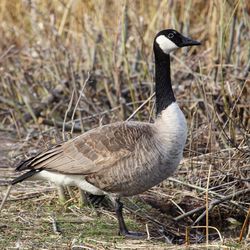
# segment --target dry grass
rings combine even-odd
[[[249,121],[250,115],[249,86],[250,52],[249,48],[250,32],[250,2],[245,0],[209,1],[198,0],[188,1],[122,1],[106,0],[74,1],[70,0],[46,1],[14,1],[0,0],[0,93],[1,169],[11,166],[22,158],[23,154],[30,155],[63,139],[67,139],[82,131],[119,120],[126,120],[142,103],[147,102],[133,115],[132,119],[150,121],[154,120],[154,102],[153,97],[146,102],[154,92],[153,71],[152,40],[156,32],[167,27],[172,27],[202,42],[202,46],[180,51],[173,56],[172,67],[172,75],[175,93],[189,124],[189,134],[182,164],[174,177],[135,199],[126,201],[127,207],[132,211],[126,215],[137,220],[144,230],[144,224],[149,224],[149,232],[159,236],[159,226],[149,218],[162,222],[176,242],[185,242],[185,228],[193,224],[206,209],[206,193],[209,213],[208,222],[210,226],[216,226],[220,231],[224,239],[223,243],[216,241],[215,245],[230,244],[234,247],[247,247],[247,239],[240,244],[236,241],[250,204],[249,195]],[[21,201],[6,203],[6,209],[1,213],[0,236],[0,246],[13,247],[20,243],[22,248],[38,247],[42,248],[71,247],[74,239],[76,245],[85,244],[86,247],[104,249],[129,247],[134,248],[166,248],[164,235],[152,242],[128,242],[112,236],[116,228],[100,230],[101,234],[107,230],[108,234],[103,241],[107,243],[93,242],[102,237],[94,232],[87,234],[87,242],[82,226],[73,224],[74,234],[70,225],[63,230],[70,236],[55,236],[49,222],[43,227],[43,218],[48,221],[52,212],[52,206],[56,202],[54,189],[49,186],[44,187],[41,183],[33,184],[27,183],[18,186],[11,195],[11,200],[19,197]],[[190,243],[204,242],[205,231],[190,229]],[[117,225],[108,209],[101,209],[102,220]],[[5,190],[4,186],[13,173],[1,171],[0,190]],[[176,222],[171,220],[200,206],[204,208]],[[71,216],[70,212],[65,210],[57,204],[56,209],[59,215]],[[209,241],[218,239],[218,235],[209,230],[210,236]],[[205,213],[197,224],[206,225]],[[92,209],[84,208],[87,215],[92,218]],[[32,216],[37,209],[42,209],[41,215]],[[26,202],[27,192],[31,194],[31,201]],[[26,239],[19,235],[24,232],[30,236]],[[243,190],[248,193],[232,196]],[[32,240],[37,237],[36,245],[32,245]],[[201,248],[205,245],[195,245],[194,248]],[[217,199],[225,201],[216,205]],[[89,229],[95,227],[90,223]],[[25,220],[31,220],[30,224]]]

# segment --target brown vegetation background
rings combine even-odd
[[[249,153],[250,83],[249,79],[250,63],[250,5],[248,0],[205,1],[201,0],[174,1],[168,0],[143,0],[139,1],[91,0],[87,1],[73,0],[34,1],[0,0],[0,133],[1,143],[0,188],[2,197],[8,180],[15,176],[11,167],[25,156],[29,156],[57,142],[68,139],[80,133],[101,125],[121,120],[131,119],[145,121],[154,121],[154,67],[152,49],[152,44],[155,34],[162,29],[173,28],[189,36],[202,42],[202,46],[180,50],[172,56],[172,82],[177,99],[188,121],[189,131],[183,162],[174,177],[139,197],[143,204],[149,206],[147,212],[168,225],[170,219],[162,219],[165,215],[174,218],[196,208],[209,205],[209,225],[217,226],[224,238],[233,240],[233,244],[237,245],[236,240],[240,233],[240,227],[245,219],[249,206]],[[25,186],[18,186],[10,198],[15,201],[7,204],[9,208],[3,211],[0,227],[0,243],[14,246],[19,239],[25,247],[34,247],[32,241],[19,237],[17,232],[7,222],[10,217],[14,218],[23,204],[14,202],[22,199],[23,195],[38,189],[41,196],[45,195],[44,184],[36,184],[33,190]],[[171,232],[182,243],[188,239],[184,229],[198,219],[205,209],[199,211],[174,223]],[[204,236],[199,242],[197,235],[206,235],[202,228],[198,233],[190,230],[191,243],[204,242]],[[156,226],[145,217],[143,210],[140,223],[151,225],[152,232],[157,231]],[[88,243],[92,247],[111,247],[106,238],[105,243]],[[59,241],[58,245],[68,246],[75,234],[69,239]],[[55,248],[55,242],[49,240],[42,247]],[[48,189],[50,201],[55,193],[55,189]],[[205,225],[205,215],[196,225]],[[218,237],[214,236],[210,238],[218,243]],[[211,202],[226,199],[215,205]],[[1,229],[2,224],[8,227],[5,231]],[[80,238],[80,244],[88,244]],[[27,225],[20,231],[29,230]],[[132,211],[129,215],[136,219]],[[246,239],[247,228],[243,234]],[[95,238],[95,232],[90,238]]]

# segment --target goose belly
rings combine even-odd
[[[120,192],[122,196],[126,196],[135,195],[143,192],[157,185],[172,175],[178,166],[181,159],[181,155],[177,155],[175,159],[173,161],[173,158],[169,159],[168,159],[161,155],[162,156],[159,156],[157,160],[155,160],[153,164],[146,163],[142,165],[136,166],[134,173],[131,174],[129,181],[125,183],[124,187],[128,187],[126,188],[125,188]]]
[[[87,177],[86,180],[108,193],[112,194],[116,196],[130,196],[138,194],[143,192],[158,184],[173,174],[179,163],[181,159],[182,155],[182,151],[178,153],[172,152],[171,157],[158,149],[154,146],[151,145],[151,151],[147,146],[146,149],[144,143],[144,150],[142,149],[135,152],[134,156],[123,160],[115,166],[109,168]]]

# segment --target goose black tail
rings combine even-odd
[[[29,168],[29,163],[30,165],[31,161],[35,159],[35,157],[32,157],[28,159],[19,163],[16,168],[15,171],[21,171]]]
[[[16,177],[15,179],[11,181],[11,185],[14,185],[20,182],[21,182],[26,179],[29,178],[37,173],[41,171],[41,169],[33,169],[25,173],[20,176]]]

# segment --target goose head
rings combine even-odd
[[[167,29],[159,32],[156,36],[154,42],[154,53],[157,55],[167,55],[171,52],[179,48],[187,46],[201,45],[200,41],[196,41],[184,36],[175,30],[173,29]]]

